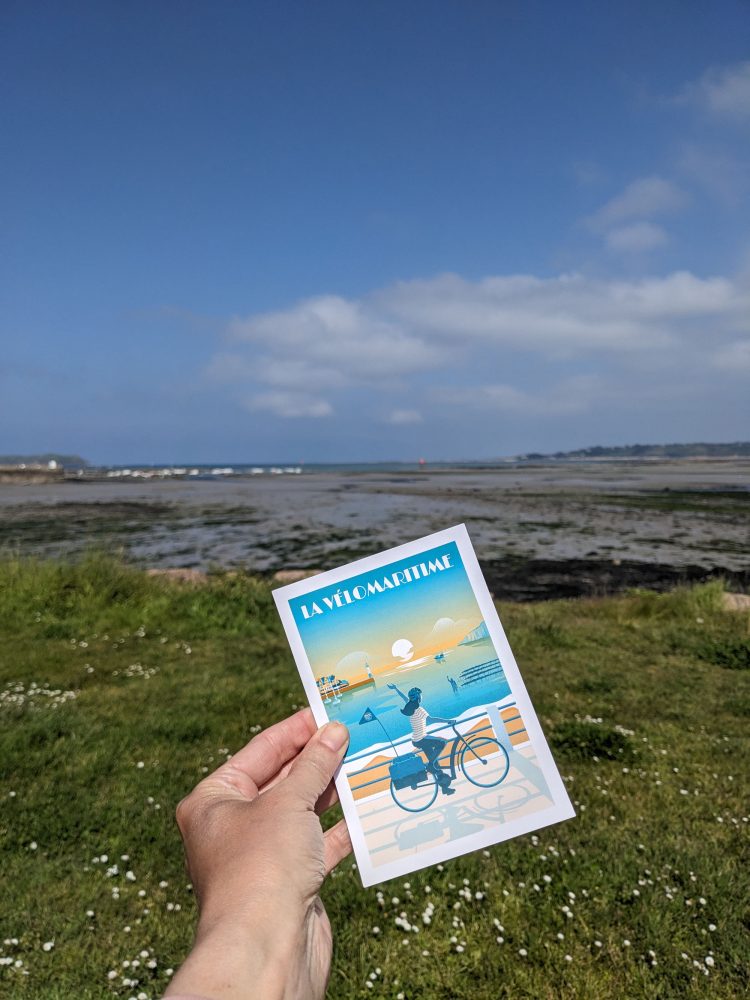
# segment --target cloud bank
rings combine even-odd
[[[232,319],[227,328],[224,349],[211,359],[209,377],[235,387],[238,401],[247,409],[285,419],[325,420],[339,412],[339,401],[356,396],[373,419],[406,430],[419,427],[438,405],[441,412],[492,411],[534,417],[559,416],[590,411],[629,380],[639,395],[638,382],[710,370],[729,378],[746,369],[750,340],[750,291],[737,280],[678,271],[664,276],[624,280],[565,273],[557,276],[497,275],[474,281],[452,274],[394,284],[357,299],[328,295],[308,299],[283,310]],[[647,241],[659,237],[637,228],[629,238]],[[627,218],[622,208],[617,210],[617,219]]]
[[[660,247],[669,242],[665,228],[651,221],[656,217],[678,214],[688,205],[690,200],[687,194],[672,181],[656,175],[634,179],[618,194],[602,205],[595,213],[584,220],[586,226],[592,233],[601,237],[608,250],[627,255],[640,255]]]
[[[696,81],[687,85],[679,96],[678,100],[696,107],[712,116],[740,122],[750,122],[750,60],[736,64],[708,70]]]
[[[373,441],[445,442],[454,431],[471,432],[495,420],[514,427],[536,424],[542,438],[549,428],[564,428],[567,440],[589,421],[582,444],[601,439],[600,427],[629,427],[636,412],[650,440],[681,434],[680,412],[697,428],[732,427],[716,433],[742,436],[749,408],[743,386],[750,368],[750,275],[702,275],[687,267],[633,277],[635,270],[653,272],[659,260],[701,260],[699,240],[685,246],[685,232],[695,232],[695,218],[708,213],[714,225],[744,202],[749,186],[743,127],[750,119],[750,65],[749,61],[709,70],[660,106],[688,108],[688,132],[671,165],[663,157],[656,172],[644,161],[640,175],[621,183],[570,226],[606,266],[625,271],[626,276],[602,276],[587,269],[556,274],[502,273],[476,279],[453,273],[396,282],[356,297],[322,293],[274,311],[234,317],[225,328],[222,346],[208,364],[207,377],[224,385],[244,410],[303,428],[303,423],[355,431]],[[576,174],[591,198],[608,177],[596,164],[582,163]]]

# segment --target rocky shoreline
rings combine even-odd
[[[730,589],[743,592],[750,589],[750,569],[737,571],[718,566],[710,568],[692,565],[682,566],[616,560],[612,561],[571,559],[566,561],[536,560],[515,561],[509,560],[480,561],[489,588],[496,599],[518,602],[529,602],[565,598],[609,596],[638,588],[666,592],[680,585],[704,583],[714,579],[722,579]]]
[[[667,592],[679,586],[703,583],[719,579],[724,582],[738,607],[745,609],[750,605],[750,570],[739,572],[720,567],[709,569],[698,566],[675,567],[666,565],[615,561],[570,560],[557,562],[546,560],[512,560],[479,561],[491,593],[496,600],[524,603],[573,598],[604,597],[638,589]],[[174,583],[195,586],[205,585],[212,579],[211,574],[201,570],[181,568],[148,568],[147,573]],[[274,586],[281,586],[311,577],[324,570],[317,568],[284,569],[262,575]],[[229,570],[221,576],[237,576],[236,571]]]

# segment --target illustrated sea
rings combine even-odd
[[[366,709],[370,708],[380,720],[391,739],[395,740],[410,733],[409,720],[400,712],[403,702],[387,687],[387,683],[394,683],[404,690],[417,686],[423,691],[422,702],[428,713],[445,718],[456,718],[476,705],[497,703],[511,692],[502,669],[474,683],[462,684],[460,676],[462,672],[480,664],[497,660],[491,640],[485,639],[465,646],[459,645],[444,652],[444,659],[422,667],[410,668],[408,664],[387,673],[377,674],[374,683],[329,696],[326,706],[329,717],[345,723],[350,729],[350,743],[347,759],[368,748],[377,751],[372,741],[379,736],[371,726],[358,724]],[[448,677],[454,678],[458,683],[458,691],[454,693]]]

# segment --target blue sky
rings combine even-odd
[[[392,652],[393,643],[403,636],[413,646],[413,656],[432,655],[436,650],[453,646],[483,619],[456,543],[451,542],[353,577],[339,585],[325,587],[289,601],[291,610],[316,678],[326,667],[349,680],[365,676],[360,650],[376,672],[386,665],[393,666],[397,659]],[[449,558],[449,566],[426,573],[423,569],[394,587],[384,588],[383,579],[413,566],[443,559],[447,554]],[[360,599],[347,602],[343,591],[353,592],[356,587],[366,587],[371,583],[378,583],[382,589]],[[324,598],[332,599],[337,592],[341,595],[342,606],[327,607]],[[348,670],[341,664],[346,656],[351,664]],[[362,651],[362,642],[367,642],[367,649]],[[314,602],[320,610],[319,615],[313,607]]]
[[[314,461],[486,457],[603,443],[746,439],[750,403],[750,8],[743,2],[602,5],[593,3],[280,3],[5,4],[0,15],[2,262],[0,289],[0,452],[77,451],[95,462]]]

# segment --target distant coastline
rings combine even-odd
[[[0,455],[0,480],[18,483],[69,480],[89,482],[179,479],[217,479],[254,476],[294,475],[333,472],[361,472],[412,473],[429,469],[433,472],[463,470],[496,469],[544,464],[551,465],[680,461],[727,460],[750,457],[750,441],[724,443],[705,442],[608,446],[597,445],[575,450],[549,453],[533,452],[504,457],[475,459],[350,462],[251,463],[239,462],[160,464],[141,463],[96,465],[77,455],[52,453],[33,455]]]
[[[543,460],[548,461],[569,460],[668,459],[703,458],[737,458],[750,456],[750,442],[715,443],[695,442],[696,443],[646,444],[639,444],[620,446],[593,446],[577,450],[551,453],[530,453],[517,458],[528,460]]]

